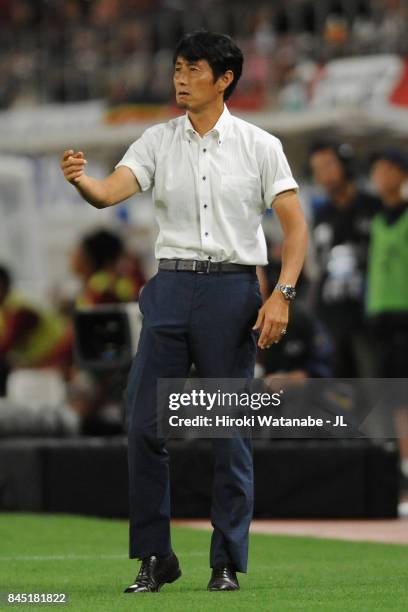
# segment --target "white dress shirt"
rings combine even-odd
[[[159,230],[155,251],[156,258],[205,259],[251,265],[265,265],[267,261],[266,243],[261,223],[264,210],[272,206],[274,198],[281,192],[291,189],[298,189],[279,140],[265,131],[230,114],[225,105],[224,110],[213,129],[202,137],[194,130],[187,114],[147,129],[139,139],[133,143],[116,167],[125,166],[132,170],[143,192],[153,187],[152,193]]]

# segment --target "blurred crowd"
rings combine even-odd
[[[404,378],[408,376],[408,285],[407,281],[408,257],[408,157],[402,150],[390,147],[376,153],[369,160],[369,181],[363,181],[357,170],[357,161],[352,147],[346,143],[324,140],[311,144],[309,163],[315,185],[320,188],[319,197],[313,197],[311,202],[312,218],[310,232],[313,253],[317,266],[317,276],[312,279],[303,274],[298,285],[298,295],[287,336],[277,350],[265,351],[263,357],[268,374],[294,372],[298,375],[315,377],[330,376],[341,378],[369,377]],[[272,243],[270,247],[269,262],[266,272],[270,292],[278,278],[280,266],[280,247]]]
[[[171,73],[172,52],[177,41],[184,32],[202,28],[230,33],[237,40],[246,55],[246,67],[240,88],[242,94],[247,88],[253,93],[262,92],[262,100],[276,106],[285,103],[279,92],[299,79],[299,73],[334,58],[353,55],[379,53],[407,54],[407,2],[402,0],[278,0],[271,2],[256,0],[249,4],[241,0],[100,0],[36,0],[0,0],[0,109],[51,102],[69,102],[103,98],[112,104],[135,103],[168,103],[172,98]],[[303,96],[301,91],[298,96],[299,105]]]
[[[121,389],[112,389],[109,373],[83,372],[77,365],[74,357],[75,337],[74,322],[75,312],[80,309],[122,304],[137,301],[139,292],[145,282],[145,276],[138,259],[127,250],[120,236],[106,229],[97,229],[83,237],[79,244],[71,251],[69,269],[80,281],[80,289],[74,301],[64,300],[47,307],[41,306],[16,291],[10,270],[0,264],[0,396],[13,396],[13,380],[22,385],[17,373],[23,373],[23,381],[27,379],[27,372],[56,372],[66,393],[62,392],[68,405],[78,416],[78,430],[83,433],[120,433],[123,429],[121,410],[124,380],[120,380]],[[115,419],[109,418],[110,426],[103,427],[104,416],[103,412],[113,399],[113,393],[117,402]],[[29,405],[31,400],[29,390],[25,402]]]
[[[408,157],[401,149],[388,148],[378,152],[369,159],[369,176],[362,180],[352,146],[347,144],[326,140],[312,143],[309,154],[309,164],[315,186],[319,188],[319,197],[311,197],[310,256],[315,260],[317,272],[314,276],[303,273],[297,286],[298,295],[292,307],[287,335],[279,344],[259,353],[259,372],[267,381],[282,376],[296,379],[313,378],[408,378],[408,285],[406,281],[408,266]],[[80,281],[81,288],[74,302],[60,302],[52,308],[39,307],[15,290],[10,270],[0,264],[0,395],[6,394],[10,373],[23,369],[56,368],[67,386],[69,407],[78,415],[81,433],[119,433],[123,427],[120,410],[126,375],[124,370],[117,379],[114,373],[82,372],[74,360],[74,315],[78,308],[136,302],[146,279],[140,262],[125,246],[121,237],[108,229],[97,229],[83,237],[71,253],[69,267]],[[269,265],[258,269],[264,300],[273,289],[280,271],[280,243],[269,236]],[[111,407],[116,404],[116,420],[112,418]]]
[[[322,197],[312,199],[311,242],[317,265],[317,276],[313,279],[302,276],[298,288],[298,298],[292,310],[287,335],[275,348],[262,352],[263,375],[270,385],[276,377],[300,379],[309,377],[360,378],[408,378],[408,167],[408,156],[399,148],[389,148],[379,151],[368,160],[370,182],[362,180],[352,146],[327,140],[313,143],[310,149],[309,163],[315,185],[320,187]],[[403,490],[407,489],[408,478],[407,397],[395,391],[387,404],[400,449]],[[280,266],[279,246],[272,244],[266,273],[270,292],[277,280]],[[374,187],[369,192],[363,184]]]

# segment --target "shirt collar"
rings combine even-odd
[[[227,127],[230,121],[231,115],[226,105],[224,103],[224,109],[216,124],[207,134],[213,133],[217,138],[220,145],[222,141],[226,132]],[[196,132],[190,120],[187,112],[186,111],[185,120],[185,132],[189,135],[195,134]]]

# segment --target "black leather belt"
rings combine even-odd
[[[188,271],[201,274],[218,273],[256,272],[256,266],[239,264],[224,262],[213,262],[210,260],[197,260],[175,259],[159,259],[159,270],[176,271]]]

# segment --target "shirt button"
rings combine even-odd
[[[205,153],[207,149],[205,147],[203,150],[204,154]]]
[[[202,180],[206,180],[206,177],[204,176],[203,175]]]
[[[205,204],[204,203],[203,208],[207,208],[207,204]]]
[[[208,232],[205,232],[205,236],[208,236]]]

